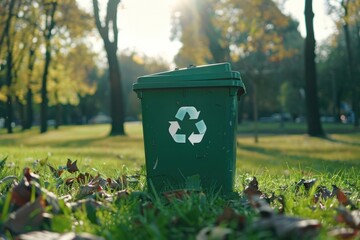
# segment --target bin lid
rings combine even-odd
[[[143,89],[176,88],[193,87],[235,87],[242,88],[242,92],[245,92],[245,87],[241,79],[240,73],[236,71],[232,71],[230,63],[218,63],[220,64],[215,64],[199,66],[190,66],[187,68],[177,69],[173,71],[162,72],[144,76],[139,77],[133,85],[133,90],[135,91]]]

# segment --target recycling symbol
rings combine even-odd
[[[190,134],[188,138],[187,137],[186,134],[179,134],[177,133],[179,129],[181,129],[180,125],[178,121],[169,121],[170,125],[169,128],[169,132],[173,139],[176,143],[186,143],[186,137],[190,143],[193,145],[201,142],[206,132],[207,128],[204,121],[202,120],[201,120],[197,122],[196,121],[195,125],[197,129],[197,133],[193,132]],[[200,114],[200,110],[199,112],[195,107],[191,106],[184,106],[179,108],[175,116],[178,120],[183,121],[186,114],[188,114],[190,118],[188,119],[193,120],[197,120]]]

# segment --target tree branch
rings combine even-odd
[[[100,35],[104,41],[109,41],[108,36],[108,29],[107,27],[103,27],[100,20],[99,11],[98,1],[97,0],[93,0],[93,6],[95,22],[97,28],[100,34]]]

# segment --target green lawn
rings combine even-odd
[[[25,132],[18,132],[12,135],[0,134],[0,156],[7,156],[10,161],[28,164],[35,160],[49,156],[50,161],[55,163],[64,161],[68,158],[79,161],[85,165],[104,166],[111,166],[109,171],[120,170],[124,165],[129,168],[137,168],[145,164],[141,125],[137,123],[128,123],[126,127],[127,136],[115,137],[108,137],[109,125],[76,126],[62,127],[58,130],[52,130],[44,134],[38,134],[36,129]],[[260,141],[257,145],[250,134],[242,135],[242,125],[238,139],[237,168],[239,172],[259,173],[266,171],[276,174],[282,171],[292,169],[324,173],[345,170],[352,168],[360,169],[360,133],[330,134],[327,139],[311,138],[304,135],[270,135],[260,136]],[[274,125],[269,128],[275,129]],[[262,128],[267,127],[263,124]]]
[[[259,188],[266,196],[275,195],[275,200],[270,203],[276,213],[280,205],[276,199],[284,198],[285,220],[275,220],[282,217],[278,214],[273,218],[275,223],[279,221],[278,226],[271,225],[271,229],[276,231],[292,223],[288,216],[293,216],[309,219],[317,219],[316,225],[322,225],[318,239],[329,239],[329,230],[346,225],[335,220],[340,202],[336,197],[323,199],[315,205],[313,196],[321,186],[331,190],[332,185],[336,185],[348,194],[348,198],[356,208],[360,205],[360,133],[329,134],[327,139],[311,138],[303,134],[292,135],[288,134],[261,135],[256,145],[249,131],[241,131],[247,126],[241,125],[237,141],[237,174],[235,191],[240,195],[228,198],[211,194],[191,194],[183,199],[176,199],[169,202],[162,198],[148,196],[143,192],[145,179],[141,176],[140,185],[128,186],[128,190],[131,194],[126,200],[105,204],[108,208],[100,208],[89,205],[72,213],[62,204],[63,212],[53,215],[50,228],[47,224],[44,228],[53,232],[88,232],[109,239],[196,239],[210,239],[209,235],[201,235],[201,231],[209,230],[211,235],[229,236],[229,239],[281,239],[297,238],[296,231],[301,231],[295,228],[288,232],[292,236],[275,234],[266,227],[258,227],[266,220],[261,216],[261,208],[253,209],[242,193],[252,177],[256,176],[259,181]],[[60,197],[69,194],[73,200],[77,200],[82,187],[76,184],[69,188],[64,186],[66,179],[76,175],[66,172],[59,178],[55,179],[47,166],[40,166],[38,161],[47,158],[47,163],[55,167],[66,165],[67,159],[78,160],[77,164],[81,172],[88,172],[93,175],[99,174],[103,177],[118,178],[123,175],[132,175],[145,164],[141,124],[129,122],[126,126],[127,136],[108,137],[109,125],[75,126],[62,127],[58,130],[51,130],[45,134],[38,134],[38,129],[24,132],[19,131],[11,135],[0,133],[0,160],[7,156],[6,169],[0,174],[2,178],[9,173],[21,177],[23,167],[28,166],[39,174],[42,179],[41,184]],[[0,235],[8,219],[8,203],[5,192],[0,192],[3,196],[0,200]],[[300,191],[295,183],[304,180],[317,179],[314,187],[306,192],[300,184]],[[273,131],[277,126],[267,126]],[[95,197],[104,202],[103,197]],[[312,228],[308,226],[306,231]]]

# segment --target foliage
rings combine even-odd
[[[222,1],[201,3],[197,1],[187,0],[173,11],[173,37],[181,41],[183,45],[174,61],[180,66],[195,65],[215,62],[219,59],[218,55],[226,56],[228,51],[229,59],[225,56],[222,61],[228,61],[232,62],[233,67],[241,72],[249,93],[242,101],[245,101],[245,106],[250,106],[253,100],[248,98],[253,94],[253,81],[258,82],[259,100],[259,108],[262,113],[281,111],[281,108],[276,96],[280,93],[280,85],[284,82],[292,82],[293,86],[299,89],[303,87],[302,78],[302,50],[303,41],[297,29],[298,23],[282,13],[273,1]],[[214,37],[217,41],[218,51],[211,51],[211,43],[214,42]],[[251,115],[252,110],[247,108],[244,110]],[[208,28],[213,30],[210,35]]]
[[[91,47],[84,39],[94,26],[91,16],[79,8],[75,0],[57,1],[29,1],[26,0],[17,2],[13,15],[15,16],[10,27],[12,52],[14,56],[13,63],[9,65],[5,60],[7,50],[1,44],[0,59],[2,66],[0,69],[0,101],[4,101],[9,97],[19,104],[19,112],[24,111],[23,106],[33,105],[32,99],[37,103],[43,102],[40,96],[41,82],[41,78],[45,78],[49,86],[46,86],[46,92],[48,92],[50,97],[49,105],[62,104],[79,104],[79,96],[94,93],[95,87],[88,79],[89,72],[96,67],[94,64],[95,56],[92,52]],[[56,5],[57,7],[54,16],[54,25],[49,37],[49,23],[50,5]],[[11,68],[13,79],[10,86],[4,84],[5,76],[2,75],[7,68]],[[9,11],[1,11],[1,22],[9,15]],[[49,64],[49,76],[43,72],[46,64]],[[11,1],[5,1],[1,9],[5,10]],[[44,49],[49,49],[45,59],[43,56]],[[27,120],[21,115],[20,120],[23,124]],[[51,54],[56,61],[50,62]],[[31,90],[31,97],[27,96]],[[0,37],[5,37],[2,33]]]

